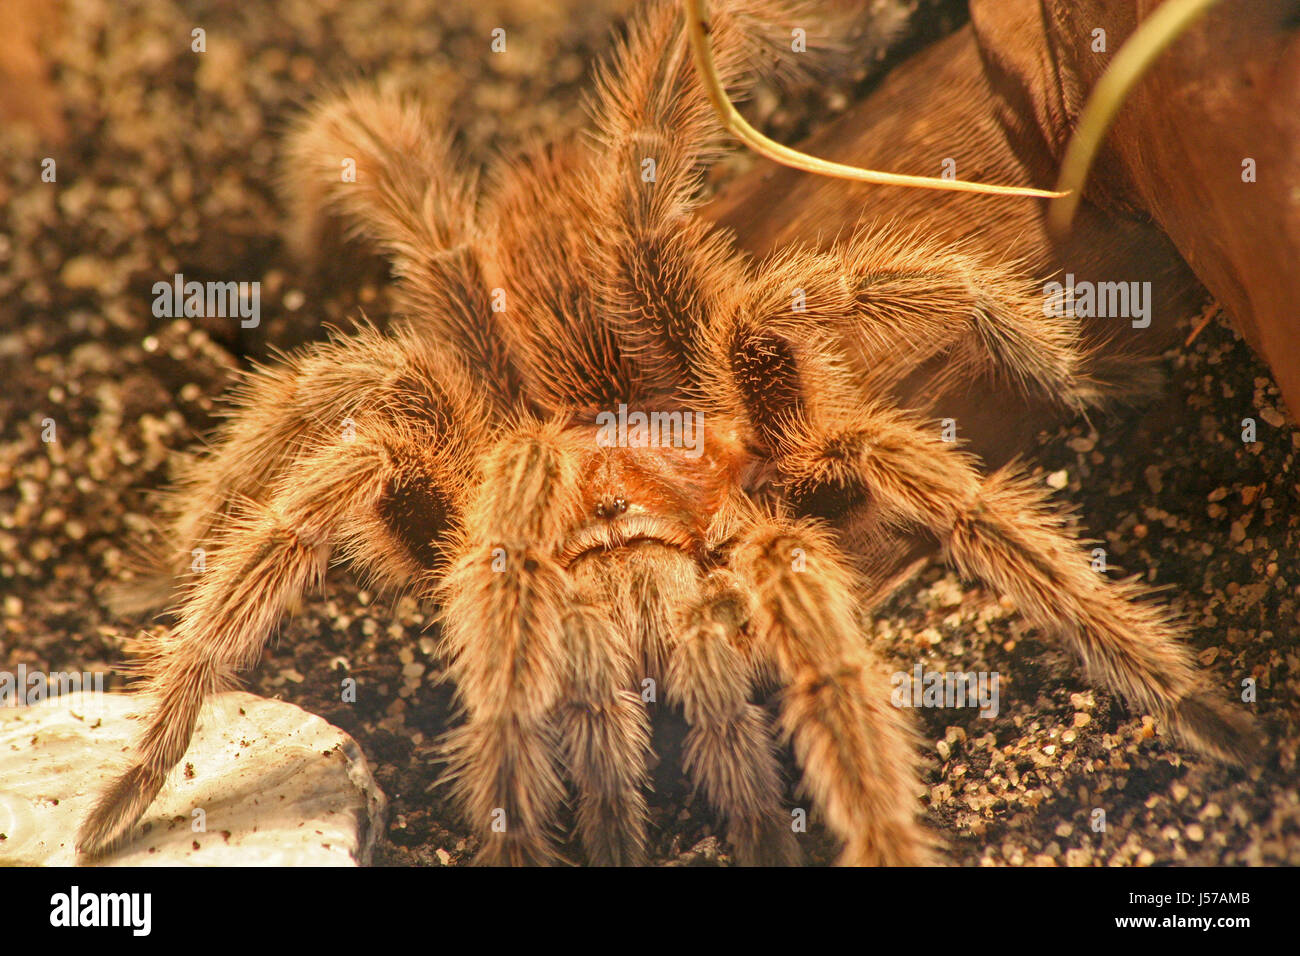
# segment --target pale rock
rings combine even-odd
[[[387,804],[356,742],[341,730],[294,705],[240,692],[217,695],[205,708],[189,750],[135,830],[131,842],[101,862],[105,865],[351,866],[368,864]],[[0,865],[73,865],[76,861],[74,846],[77,829],[101,788],[123,765],[139,723],[127,716],[142,713],[148,701],[135,695],[85,692],[0,711]],[[203,832],[197,832],[195,809],[202,809]]]

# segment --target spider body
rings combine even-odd
[[[916,740],[859,630],[873,557],[899,527],[932,533],[959,570],[1010,596],[1031,622],[1075,652],[1086,672],[1211,756],[1234,760],[1249,750],[1250,727],[1209,695],[1168,615],[1136,585],[1099,576],[1040,486],[1009,468],[987,476],[925,417],[892,404],[891,385],[922,375],[937,391],[983,373],[1079,409],[1091,401],[1070,316],[1051,318],[1017,274],[897,231],[863,230],[825,254],[796,249],[756,265],[693,215],[703,174],[719,149],[719,131],[693,70],[674,4],[653,3],[638,17],[599,86],[596,147],[548,145],[512,163],[478,198],[422,104],[380,90],[360,87],[321,104],[290,140],[284,175],[302,247],[312,249],[330,217],[392,258],[403,321],[385,334],[366,327],[251,374],[212,449],[189,464],[173,500],[164,570],[179,581],[175,623],[141,665],[156,704],[127,771],[107,790],[81,830],[80,848],[99,853],[125,838],[183,756],[205,697],[254,661],[281,614],[338,559],[387,587],[410,589],[440,604],[442,649],[465,719],[446,735],[447,778],[488,863],[548,863],[561,859],[555,820],[570,796],[583,853],[594,864],[644,860],[649,723],[645,691],[685,715],[684,771],[728,821],[728,836],[741,862],[790,863],[797,858],[775,746],[788,738],[810,797],[852,864],[932,862],[934,841],[918,823]],[[773,47],[757,38],[764,22],[785,38],[796,14],[778,3],[720,4],[711,26],[723,78],[736,91]],[[755,701],[766,686],[780,689],[777,720]],[[339,158],[356,158],[357,180],[339,181]],[[188,568],[195,547],[209,554],[201,572]]]

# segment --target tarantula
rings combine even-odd
[[[392,259],[402,322],[384,334],[367,326],[249,375],[213,449],[188,464],[169,518],[169,574],[180,581],[175,623],[142,662],[155,703],[128,770],[104,793],[80,831],[81,850],[99,854],[124,839],[185,753],[204,700],[254,661],[282,613],[322,578],[332,554],[389,587],[411,589],[440,603],[442,647],[465,720],[445,737],[449,781],[489,864],[560,861],[555,820],[572,786],[577,834],[591,863],[624,865],[645,859],[650,721],[639,690],[652,680],[688,721],[683,768],[728,822],[728,838],[742,863],[792,863],[799,855],[783,800],[777,741],[790,740],[808,793],[852,864],[918,864],[936,860],[935,841],[919,823],[917,752],[907,714],[894,707],[858,626],[874,549],[900,528],[929,531],[958,570],[1010,596],[1029,621],[1070,647],[1092,677],[1215,758],[1237,760],[1250,749],[1250,724],[1210,699],[1169,614],[1135,584],[1098,575],[1041,487],[1011,466],[988,476],[929,420],[892,404],[889,387],[920,371],[939,386],[990,372],[1077,409],[1093,398],[1071,317],[1045,318],[1039,297],[1017,273],[891,230],[862,230],[825,253],[792,249],[768,262],[749,263],[695,213],[704,173],[719,154],[722,134],[693,69],[676,5],[660,1],[641,11],[597,84],[595,146],[567,141],[534,150],[501,172],[481,200],[424,104],[374,86],[358,86],[316,107],[288,142],[287,185],[301,247],[311,248],[335,219]],[[735,94],[789,39],[793,7],[763,0],[718,4],[710,25],[721,75]],[[755,698],[773,684],[780,689],[778,727]],[[763,24],[779,24],[785,43],[760,42]],[[190,574],[191,551],[203,547],[206,568]],[[339,176],[342,159],[355,158],[355,182]],[[666,442],[640,427],[667,425]]]

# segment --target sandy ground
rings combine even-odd
[[[5,381],[0,459],[0,669],[113,670],[141,625],[108,612],[98,587],[122,576],[153,491],[166,483],[168,456],[207,432],[235,368],[321,335],[327,323],[346,328],[362,311],[381,323],[388,311],[382,267],[363,261],[318,277],[295,266],[278,240],[279,212],[273,189],[277,141],[286,119],[324,85],[354,76],[387,74],[444,102],[468,156],[484,163],[532,136],[574,129],[591,66],[628,4],[619,0],[526,5],[516,2],[382,2],[168,3],[161,0],[71,0],[46,35],[67,137],[58,145],[17,124],[0,128],[0,353]],[[1165,394],[1152,406],[1043,435],[1036,463],[1119,565],[1148,576],[1188,620],[1197,654],[1226,696],[1252,677],[1269,753],[1246,771],[1221,768],[1166,746],[1147,720],[1084,684],[1075,666],[994,597],[938,567],[926,569],[865,627],[877,652],[900,668],[999,672],[1002,708],[995,720],[964,710],[918,710],[929,751],[927,814],[955,861],[965,864],[1300,863],[1300,804],[1293,781],[1300,728],[1299,567],[1300,442],[1267,371],[1224,321],[1216,321],[1189,347],[1165,356]],[[252,691],[297,702],[357,737],[392,805],[379,863],[455,865],[471,858],[475,844],[436,786],[435,740],[449,722],[450,688],[440,681],[427,608],[366,593],[339,571],[271,643],[248,682]],[[679,774],[680,727],[669,718],[657,730],[654,856],[661,863],[706,864],[728,860],[717,820]],[[180,272],[188,278],[262,282],[262,327],[246,331],[229,319],[157,319],[151,314],[151,284]],[[756,113],[770,132],[788,140],[830,118],[865,72],[861,68],[841,84],[785,104],[760,96]],[[817,827],[805,839],[810,861],[826,862],[833,851]],[[508,30],[510,57],[488,56],[488,36],[497,25]],[[932,35],[945,25],[924,3],[913,35]],[[338,682],[349,675],[359,681],[360,701],[341,704]],[[191,30],[206,30],[206,53],[191,52]],[[1243,444],[1241,421],[1257,422],[1258,442]],[[45,157],[56,159],[57,182],[40,181]],[[1097,809],[1105,812],[1105,832],[1091,827]]]

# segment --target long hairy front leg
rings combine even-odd
[[[1121,693],[1132,705],[1149,711],[1191,746],[1218,759],[1247,760],[1258,747],[1250,716],[1212,700],[1171,615],[1134,581],[1117,583],[1096,572],[1043,490],[1021,476],[1013,465],[983,480],[973,459],[897,406],[863,400],[842,345],[813,322],[796,316],[763,327],[742,309],[715,326],[709,372],[716,390],[751,427],[754,441],[767,451],[785,495],[801,513],[826,518],[843,528],[865,512],[882,524],[927,529],[935,535],[959,570],[1011,596],[1030,621],[1074,651],[1092,679]]]
[[[164,785],[168,772],[183,758],[205,700],[210,694],[232,684],[236,673],[252,663],[284,611],[305,589],[321,580],[333,545],[342,544],[355,559],[390,579],[403,576],[403,563],[393,558],[394,540],[376,537],[388,534],[381,507],[394,489],[426,478],[421,470],[394,464],[403,454],[396,434],[387,441],[361,438],[307,455],[288,471],[266,505],[249,502],[230,519],[204,569],[186,586],[174,628],[160,639],[138,667],[146,679],[142,691],[156,700],[132,752],[130,767],[103,793],[79,830],[78,849],[93,857],[110,851],[121,843]]]
[[[698,333],[716,309],[719,291],[741,266],[722,233],[689,214],[699,203],[704,172],[721,154],[726,138],[697,71],[687,40],[681,4],[673,0],[654,0],[632,17],[626,41],[618,45],[607,69],[599,75],[593,111],[599,148],[590,165],[592,206],[587,227],[611,326],[638,361],[638,370],[658,388],[672,388],[699,358]],[[819,28],[833,30],[823,9],[795,0],[735,0],[711,5],[709,29],[721,81],[733,96],[744,96],[760,74],[795,73],[817,55],[790,55],[789,31],[799,26],[812,33],[815,47]]]
[[[1064,643],[1081,661],[1090,679],[1119,692],[1135,707],[1149,712],[1195,749],[1227,762],[1248,759],[1259,746],[1251,718],[1214,700],[1193,662],[1173,615],[1135,581],[1114,582],[1093,570],[1078,541],[1064,528],[1064,515],[1050,504],[1047,492],[1009,466],[982,481],[972,460],[895,408],[873,405],[850,421],[824,426],[793,424],[785,433],[779,464],[792,497],[814,512],[829,507],[839,511],[869,502],[889,521],[932,530],[959,571],[1010,596],[1031,623]]]
[[[314,105],[299,121],[286,142],[281,186],[291,213],[288,240],[302,259],[319,259],[327,223],[337,219],[348,233],[369,243],[390,259],[400,280],[396,290],[397,304],[413,334],[423,337],[431,350],[454,355],[477,374],[483,396],[502,413],[515,407],[521,380],[496,314],[489,303],[479,227],[475,222],[476,182],[462,172],[467,164],[453,153],[441,118],[419,99],[383,85],[359,82]]]
[[[423,351],[409,334],[384,334],[365,326],[354,333],[310,346],[275,365],[254,368],[231,395],[228,416],[204,451],[183,458],[172,486],[161,496],[157,526],[160,543],[146,552],[134,580],[113,586],[110,602],[119,613],[139,613],[164,606],[173,596],[173,588],[187,576],[197,550],[213,551],[230,530],[232,517],[252,503],[265,506],[277,484],[307,448],[342,439],[356,430],[358,422],[382,409],[421,419],[440,433],[422,458],[450,460],[464,456],[465,445],[473,443],[487,413],[460,370]]]
[[[716,571],[706,580],[701,598],[685,612],[669,654],[665,688],[669,702],[682,707],[690,728],[684,744],[684,767],[709,800],[727,819],[728,837],[742,865],[790,865],[798,862],[799,852],[789,818],[781,812],[781,775],[767,714],[762,707],[750,702],[754,672],[743,631],[750,619],[750,605],[730,572]]]
[[[781,720],[803,772],[803,791],[810,796],[844,846],[838,862],[844,865],[920,865],[932,863],[934,839],[919,824],[918,738],[905,713],[891,704],[889,685],[868,652],[856,618],[852,579],[825,530],[812,522],[772,518],[756,523],[735,548],[732,563],[758,595],[752,629],[754,657],[775,675],[782,687]]]
[[[766,335],[781,327],[798,335],[808,326],[828,330],[849,358],[863,393],[884,394],[910,376],[924,373],[927,381],[915,391],[926,396],[938,396],[986,375],[1011,390],[1075,410],[1097,403],[1101,396],[1085,371],[1090,357],[1080,349],[1078,321],[1072,314],[1044,314],[1042,294],[1018,273],[1014,263],[991,263],[965,252],[892,228],[864,229],[825,252],[792,249],[763,265],[739,302],[737,329]]]
[[[589,863],[600,866],[637,865],[645,863],[647,814],[645,790],[648,785],[647,758],[650,751],[650,724],[645,707],[633,690],[633,655],[625,636],[616,630],[608,615],[589,605],[579,605],[567,614],[563,623],[566,665],[564,690],[555,715],[560,742],[577,795],[576,824]]]
[[[557,813],[565,793],[557,757],[559,743],[553,717],[566,689],[566,618],[570,594],[563,569],[554,556],[558,537],[578,508],[577,461],[556,425],[522,425],[503,436],[482,463],[480,484],[467,510],[465,533],[459,552],[441,586],[443,647],[467,721],[448,734],[443,745],[448,764],[446,778],[481,843],[475,862],[491,865],[544,865],[562,861],[555,845]]]

